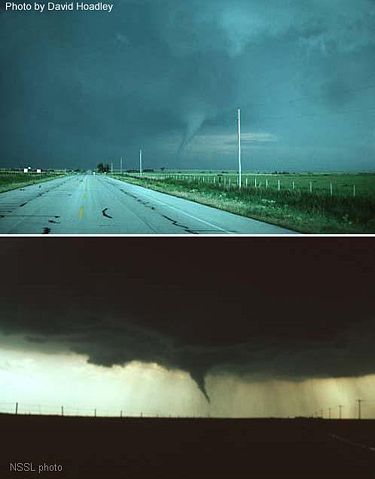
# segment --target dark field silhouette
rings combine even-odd
[[[134,418],[94,418],[14,415],[0,414],[1,446],[0,478],[29,478],[110,479],[114,478],[133,479],[164,478],[169,479],[269,479],[273,478],[298,479],[360,479],[375,478],[375,421],[368,420],[274,419],[190,419]],[[24,472],[10,471],[10,464],[32,462],[35,472]],[[63,471],[38,472],[38,466],[43,465],[63,465]]]

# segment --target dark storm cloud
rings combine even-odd
[[[44,241],[30,239],[2,240],[1,341],[14,345],[19,341],[19,347],[50,351],[63,349],[86,355],[92,363],[108,366],[134,361],[155,362],[169,368],[178,368],[188,371],[204,391],[204,376],[209,372],[233,372],[237,374],[292,378],[354,376],[375,373],[373,346],[375,331],[373,286],[374,282],[374,260],[372,240],[368,239],[308,239],[304,240],[232,239],[215,242],[211,240],[133,239],[69,239]]]
[[[94,167],[98,161],[117,161],[121,155],[126,156],[127,166],[135,166],[137,149],[142,144],[148,166],[171,166],[220,168],[231,166],[235,154],[221,148],[221,135],[234,132],[236,107],[243,107],[244,131],[274,134],[279,142],[255,153],[244,148],[244,163],[251,157],[251,163],[244,166],[259,169],[368,169],[373,167],[374,141],[375,6],[373,0],[291,0],[287,2],[255,0],[152,0],[123,0],[116,3],[112,14],[36,14],[2,13],[0,35],[2,111],[0,122],[3,138],[0,149],[0,164],[22,166],[26,162],[48,166],[70,166]],[[203,145],[198,151],[191,149],[195,135],[211,131],[219,131],[215,148]]]

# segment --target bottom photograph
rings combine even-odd
[[[375,477],[375,394],[374,239],[369,237],[346,238],[334,237],[173,238],[95,237],[1,237],[0,241],[1,271],[0,335],[0,478],[137,479],[274,479],[366,479]]]

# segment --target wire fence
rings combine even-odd
[[[374,181],[375,175],[371,178],[365,175],[360,176],[364,182],[352,182],[353,178],[346,178],[343,174],[341,180],[334,176],[324,175],[295,175],[281,174],[267,175],[259,174],[255,175],[251,174],[243,174],[241,184],[242,189],[251,189],[259,191],[276,191],[280,192],[285,191],[297,193],[308,193],[317,195],[332,196],[342,196],[355,198],[359,196],[375,196]],[[226,190],[239,189],[239,179],[238,175],[229,173],[221,174],[204,174],[160,173],[148,173],[138,174],[132,173],[127,175],[140,179],[155,181],[171,181],[183,183],[191,185],[204,185]]]
[[[119,408],[116,412],[114,408],[108,409],[110,408],[91,406],[87,405],[83,406],[67,405],[45,404],[22,402],[0,402],[0,413],[6,414],[27,415],[46,415],[61,416],[84,417],[108,417],[131,418],[143,417],[154,418],[171,418],[198,417],[191,415],[161,414],[160,412],[150,410],[137,412],[127,409],[123,409]]]
[[[210,413],[198,415],[166,414],[150,410],[138,412],[123,408],[119,408],[117,411],[113,408],[97,407],[94,405],[63,405],[8,401],[9,402],[0,402],[0,413],[4,414],[23,415],[69,416],[74,417],[90,417],[145,418],[200,418],[211,417]],[[370,419],[375,418],[375,400],[369,400],[357,399],[355,402],[327,407],[313,411],[310,414],[293,416],[287,415],[276,416],[280,418],[301,417],[305,417],[317,419],[326,419],[330,420],[339,419]]]

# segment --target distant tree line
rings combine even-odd
[[[109,164],[99,163],[97,166],[97,171],[100,173],[109,173],[110,171],[110,166]]]

